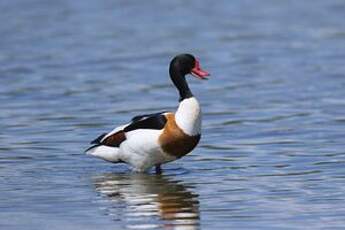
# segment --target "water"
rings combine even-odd
[[[345,224],[345,75],[345,4],[342,0],[284,1],[242,1],[81,1],[5,0],[0,2],[0,212],[0,229],[8,229],[240,229],[343,229]],[[204,68],[212,73],[210,81],[189,80],[192,90],[203,106],[203,137],[197,149],[181,160],[165,165],[163,176],[132,174],[126,165],[113,165],[84,155],[83,151],[97,135],[129,120],[133,116],[143,113],[176,109],[177,95],[168,78],[167,68],[171,57],[182,52],[190,52],[199,57]]]

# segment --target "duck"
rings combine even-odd
[[[157,174],[162,174],[161,165],[179,159],[192,151],[196,147],[200,140],[201,136],[202,114],[199,102],[192,93],[185,77],[190,75],[202,80],[206,80],[210,74],[201,68],[199,59],[188,53],[175,56],[171,61],[169,67],[169,72],[170,78],[179,93],[179,103],[176,112],[163,111],[151,114],[146,114],[135,116],[128,123],[118,126],[108,133],[103,133],[94,140],[90,142],[91,146],[85,151],[87,155],[99,158],[112,163],[125,163],[131,166],[132,170],[136,172],[146,172],[154,167]]]

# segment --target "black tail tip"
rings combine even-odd
[[[85,150],[84,152],[86,153],[90,150],[96,147],[100,146],[100,144],[96,144],[94,145],[93,145]]]
[[[105,137],[107,133],[104,133],[99,136],[94,140],[89,143],[91,144],[100,144],[101,140]]]

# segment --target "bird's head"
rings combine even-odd
[[[199,79],[206,80],[207,78],[210,74],[206,71],[202,69],[200,65],[199,60],[192,55],[190,54],[182,54],[175,56],[172,60],[170,64],[170,72],[176,72],[184,76],[188,74],[192,74],[195,77]]]

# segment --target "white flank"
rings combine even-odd
[[[175,119],[178,126],[187,134],[191,136],[194,136],[200,134],[201,130],[201,110],[198,102],[196,98],[195,97],[191,97],[180,102],[179,106],[175,115]]]
[[[121,143],[119,147],[113,147],[101,145],[97,147],[91,149],[86,152],[86,154],[94,156],[110,162],[114,162],[123,161],[131,165],[134,171],[141,172],[145,171],[156,165],[165,163],[171,161],[176,160],[176,157],[164,153],[160,146],[158,142],[159,137],[163,130],[138,129],[126,133],[126,140]]]
[[[159,145],[158,141],[159,137],[162,132],[161,130],[138,129],[140,130],[134,130],[126,133],[127,140],[123,142],[120,146],[120,151],[121,159],[125,161],[133,166],[133,170],[138,171],[144,171],[150,168],[155,165],[168,162],[176,159],[177,158],[168,155],[163,152]]]

